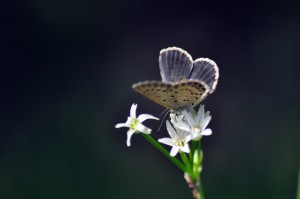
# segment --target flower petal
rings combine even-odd
[[[115,125],[115,128],[127,127],[129,126],[125,123],[119,123]]]
[[[176,119],[176,115],[175,114],[171,112],[170,114],[171,122],[172,123],[176,123],[177,122]]]
[[[124,123],[119,123],[115,125],[115,128],[128,127],[130,127],[132,119],[129,117],[128,117],[126,122]]]
[[[184,117],[185,116],[179,113],[177,113],[177,115],[174,113],[170,113],[171,122],[174,123],[172,122],[177,123],[183,122]]]
[[[135,131],[133,130],[128,130],[127,133],[127,146],[129,147],[131,144],[131,138]]]
[[[137,104],[132,104],[130,111],[130,117],[135,119],[136,118],[136,114]]]
[[[198,124],[202,121],[205,113],[204,112],[204,105],[200,105],[199,110],[198,109],[197,115],[195,119],[195,123]]]
[[[171,150],[170,154],[172,157],[176,156],[176,155],[178,152],[180,148],[177,146],[173,146]]]
[[[139,130],[137,131],[141,132],[145,134],[151,134],[151,131],[153,131],[149,128],[140,123],[138,125],[137,123],[136,130]]]
[[[205,129],[201,134],[201,135],[208,136],[212,134],[212,133],[211,129]]]
[[[189,145],[187,144],[186,144],[181,148],[180,149],[180,150],[186,153],[189,153],[190,151]]]
[[[149,114],[142,114],[138,116],[138,119],[140,123],[141,123],[146,120],[149,119],[153,119],[158,120],[160,119]]]
[[[202,125],[202,130],[204,130],[206,128],[210,121],[212,117],[208,115],[209,116],[206,116],[202,122],[201,127]]]
[[[186,144],[193,139],[193,135],[190,134],[186,136],[185,139],[185,144]]]
[[[192,112],[188,113],[188,111],[184,109],[182,112],[182,114],[186,117],[184,118],[188,121],[187,122],[190,126],[194,126],[195,125],[195,121],[192,115],[191,116]]]
[[[191,139],[195,141],[199,141],[201,139],[202,135],[200,133],[198,134],[193,134],[191,135]]]
[[[181,130],[190,132],[191,130],[190,126],[188,124],[184,123],[178,123],[173,125],[175,126],[175,127]]]
[[[172,139],[170,138],[160,138],[162,139],[158,139],[158,142],[171,146],[174,146],[174,143]]]
[[[177,115],[177,116],[174,114],[170,114],[171,122],[174,126],[176,128],[182,129],[183,130],[190,131],[190,126],[186,119],[185,118],[183,114]]]
[[[169,134],[172,139],[176,139],[177,135],[176,131],[175,130],[171,125],[169,121],[167,120],[166,122],[167,130]]]

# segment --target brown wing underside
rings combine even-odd
[[[160,81],[146,81],[137,83],[132,86],[134,90],[142,95],[147,98],[155,102],[160,105],[173,110],[184,107],[194,106],[201,102],[207,95],[208,91],[208,86],[204,83],[198,80],[186,80],[188,81],[181,82],[176,84],[164,83]]]

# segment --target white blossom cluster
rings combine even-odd
[[[198,112],[194,110],[188,110],[184,109],[180,111],[173,112],[170,114],[171,122],[166,121],[167,130],[170,136],[169,138],[162,138],[157,141],[172,147],[170,154],[171,156],[175,156],[180,151],[187,153],[191,152],[188,143],[192,140],[199,141],[202,136],[207,136],[212,134],[211,129],[206,128],[209,123],[211,119],[210,111],[206,112],[204,110],[204,105],[200,105]],[[142,122],[148,119],[153,119],[158,120],[158,118],[148,114],[142,114],[136,117],[136,113],[137,105],[133,104],[130,111],[130,115],[125,123],[120,123],[115,126],[117,128],[124,127],[128,127],[129,129],[127,132],[127,146],[130,146],[131,142],[131,138],[134,133],[141,133],[150,134],[152,130],[143,125]]]

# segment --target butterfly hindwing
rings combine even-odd
[[[165,107],[169,109],[175,110],[184,107],[194,106],[201,102],[207,95],[209,88],[206,84],[200,81],[196,80],[191,80],[187,81],[184,81],[177,84],[166,83],[159,81],[146,81],[137,83],[133,85],[133,89],[137,92],[160,105]]]
[[[219,70],[215,62],[207,58],[199,58],[195,60],[193,64],[193,68],[192,72],[190,76],[190,79],[198,79],[204,82],[208,85],[210,90],[210,91],[208,92],[213,93],[216,88],[219,76]]]
[[[178,82],[184,79],[188,79],[193,67],[193,61],[191,55],[187,53],[187,52],[180,48],[174,47],[169,47],[171,48],[167,48],[160,51],[159,60],[160,73],[162,78],[162,82],[169,83],[173,83]]]

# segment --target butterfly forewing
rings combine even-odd
[[[147,81],[138,83],[133,85],[133,89],[137,92],[160,105],[170,109],[174,110],[185,107],[194,106],[201,102],[206,96],[209,90],[208,86],[204,83],[200,81],[196,80],[191,80],[187,81],[181,82],[177,84],[166,83],[158,81]]]
[[[193,61],[191,55],[189,54],[185,51],[179,48],[175,47],[169,47],[171,48],[167,48],[160,51],[159,60],[160,74],[161,72],[162,81],[166,83],[175,83],[180,81],[183,79],[188,79],[189,76],[193,67]]]

